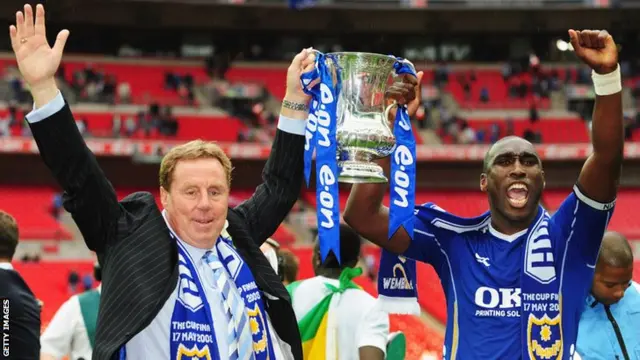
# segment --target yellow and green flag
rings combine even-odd
[[[324,284],[330,292],[301,319],[298,323],[302,341],[304,360],[322,360],[327,359],[327,330],[330,304],[333,296],[338,293],[342,293],[348,289],[360,289],[360,287],[351,280],[362,274],[362,269],[358,268],[345,268],[342,272],[339,278],[339,288],[327,283]],[[298,281],[291,284],[287,287],[293,300],[295,290],[302,281]]]

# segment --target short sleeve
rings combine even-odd
[[[414,225],[414,236],[408,248],[402,255],[408,258],[418,261],[427,263],[437,267],[441,264],[443,255],[440,243],[436,237],[432,232],[429,232],[430,228],[419,220],[418,219]]]
[[[573,249],[581,255],[579,260],[589,266],[595,265],[604,233],[613,214],[615,201],[608,203],[600,203],[590,198],[576,185],[571,193],[564,201],[550,220],[551,235],[556,245],[556,256],[563,256],[570,241]],[[569,260],[576,261],[575,257],[571,256]]]
[[[412,241],[409,247],[402,255],[408,258],[418,261],[431,264],[437,271],[445,260],[445,254],[452,238],[456,233],[442,226],[443,220],[441,216],[447,214],[445,210],[432,203],[428,203],[423,205],[417,206],[414,212],[414,232]]]
[[[363,317],[357,337],[357,349],[367,346],[371,346],[381,349],[386,355],[386,349],[389,333],[389,318],[387,313],[383,311],[378,305],[374,305]]]
[[[77,296],[73,296],[62,305],[55,314],[40,338],[41,346],[41,353],[50,355],[60,359],[69,354],[72,341],[73,334],[75,327],[75,322],[78,318],[80,314],[79,302]]]

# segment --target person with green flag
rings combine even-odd
[[[389,334],[389,315],[380,309],[375,298],[360,288],[352,279],[362,274],[362,269],[356,267],[360,257],[361,241],[358,235],[345,224],[340,224],[340,243],[341,263],[331,251],[323,263],[321,260],[319,244],[316,238],[313,259],[315,277],[295,282],[288,286],[301,335],[305,360],[349,360],[354,359],[381,360],[385,359]]]
[[[68,356],[70,360],[90,360],[92,357],[100,298],[101,286],[73,296],[66,301],[58,310],[44,332],[41,337],[41,360],[58,360]],[[94,265],[94,277],[97,282],[101,282],[101,268],[97,261]]]

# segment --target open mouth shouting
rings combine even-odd
[[[529,193],[527,185],[523,183],[514,183],[508,187],[507,192],[507,199],[510,205],[515,208],[524,208],[528,201],[528,195]]]

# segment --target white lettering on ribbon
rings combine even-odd
[[[395,185],[392,190],[394,192],[398,195],[398,198],[394,199],[394,205],[405,208],[409,205],[408,197],[409,190],[408,190],[411,184],[411,180],[409,176],[405,171],[405,169],[413,164],[415,160],[412,155],[410,150],[405,145],[401,145],[396,148],[393,159],[396,164],[399,165],[399,169],[394,174]],[[398,124],[402,124],[401,120]]]
[[[335,184],[336,177],[328,165],[323,165],[319,171],[319,177],[320,183],[316,186],[319,186],[321,190],[319,196],[320,213],[324,216],[319,226],[329,229],[333,228],[335,225],[333,221],[333,208],[335,200],[332,194],[329,190],[331,185]]]

